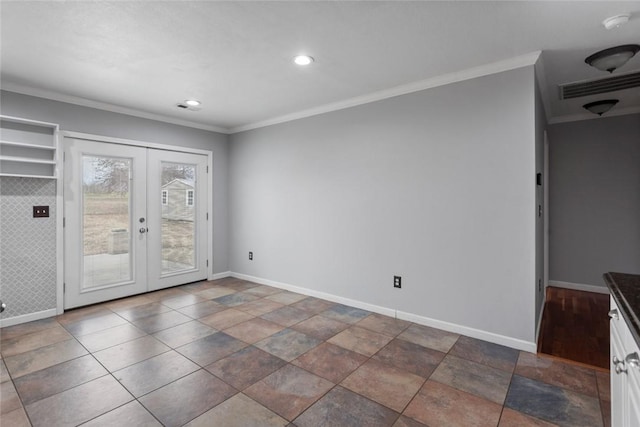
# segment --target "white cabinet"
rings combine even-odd
[[[58,135],[59,127],[55,124],[7,116],[0,115],[0,176],[25,177],[35,178],[54,179],[58,178]]]
[[[611,405],[612,427],[640,427],[640,351],[636,342],[612,297],[611,299],[610,324],[611,359],[610,363],[611,387]]]

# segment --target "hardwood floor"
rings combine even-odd
[[[609,369],[609,319],[607,314],[609,309],[609,295],[551,287],[547,289],[547,298],[542,320],[538,352],[602,368]]]

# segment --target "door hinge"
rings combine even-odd
[[[66,283],[63,283],[63,293],[66,293]]]
[[[206,173],[209,173],[209,166],[206,166]]]
[[[63,224],[63,228],[66,227],[66,219],[67,218],[63,217],[63,222],[62,220]]]
[[[209,218],[209,214],[207,211],[206,216],[206,220],[210,219]]]
[[[209,260],[206,260],[206,265],[208,268],[209,264]]]

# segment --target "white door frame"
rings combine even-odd
[[[543,219],[544,223],[543,238],[543,248],[544,253],[543,258],[544,266],[543,281],[545,290],[544,294],[546,297],[546,289],[549,284],[549,206],[549,143],[547,131],[545,129],[544,134],[544,149],[543,172]]]
[[[212,151],[157,143],[104,136],[72,131],[61,131],[58,141],[58,149],[62,151],[65,138],[69,138],[149,148],[188,153],[207,155],[208,183],[209,192],[208,196],[207,211],[208,215],[207,226],[208,243],[207,248],[207,259],[209,263],[207,270],[208,281],[213,279],[213,182],[213,155]],[[58,247],[61,249],[64,245],[64,209],[63,196],[64,192],[63,177],[65,165],[63,160],[60,164],[59,171],[57,203],[57,208],[58,228],[57,233],[59,241]],[[64,263],[62,257],[63,250],[59,250],[58,253],[58,270],[57,309],[59,315],[64,312],[64,281],[59,279],[64,278]]]

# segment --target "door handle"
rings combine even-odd
[[[139,232],[142,234],[146,233],[148,230],[149,229],[143,227],[139,229]]]

